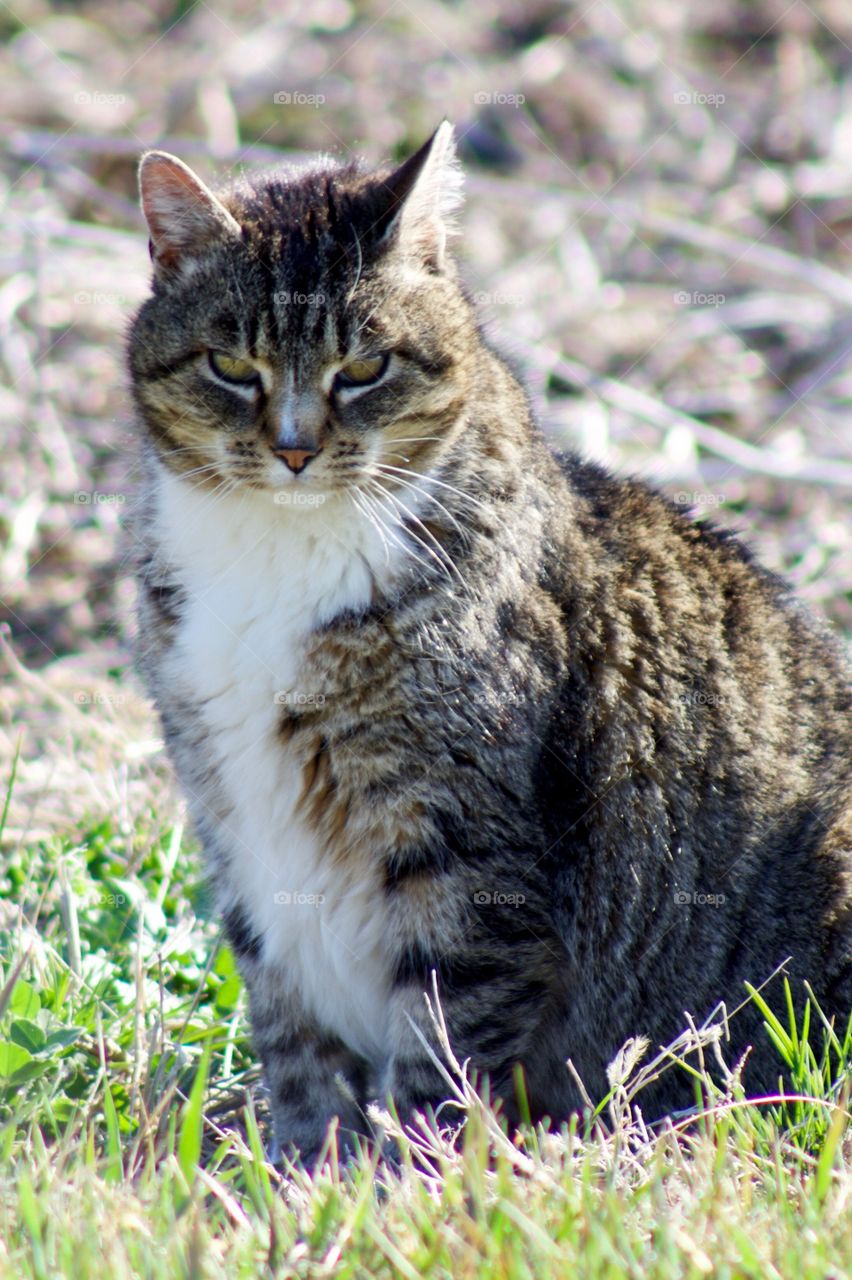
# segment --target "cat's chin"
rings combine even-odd
[[[292,476],[282,467],[273,469],[262,468],[247,478],[246,483],[265,495],[274,499],[279,495],[290,495],[280,497],[281,504],[305,502],[309,503],[326,500],[333,487],[323,476]]]
[[[316,481],[307,483],[303,481],[289,482],[282,476],[276,480],[265,476],[251,486],[261,500],[270,504],[274,509],[308,511],[317,511],[341,499],[345,494],[345,489]]]

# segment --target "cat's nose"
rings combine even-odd
[[[285,448],[274,450],[276,456],[281,459],[290,470],[296,474],[300,473],[314,457],[316,457],[320,450],[294,449]]]

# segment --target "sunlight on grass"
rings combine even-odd
[[[266,1161],[266,1108],[250,1050],[242,992],[232,958],[205,912],[199,861],[194,845],[180,848],[181,881],[174,879],[178,827],[128,835],[101,821],[72,839],[21,846],[9,861],[2,893],[16,904],[16,922],[0,941],[0,1147],[0,1275],[35,1277],[298,1275],[512,1277],[551,1274],[666,1277],[719,1274],[816,1278],[840,1270],[852,1247],[852,1181],[849,1174],[849,1086],[852,1028],[827,1028],[812,1003],[796,1021],[792,1001],[775,1011],[754,993],[795,1088],[791,1095],[746,1102],[734,1071],[724,1093],[699,1071],[701,1111],[649,1129],[641,1118],[642,1086],[689,1045],[716,1043],[719,1029],[688,1029],[678,1047],[656,1057],[641,1044],[630,1044],[612,1067],[610,1097],[555,1133],[529,1128],[511,1135],[474,1087],[443,1036],[443,1060],[449,1100],[439,1130],[426,1122],[406,1132],[391,1113],[374,1109],[372,1119],[396,1154],[390,1161],[369,1150],[341,1165],[331,1131],[324,1168],[313,1177],[297,1166],[281,1172]]]

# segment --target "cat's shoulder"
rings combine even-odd
[[[661,546],[670,538],[716,554],[723,559],[747,565],[769,583],[783,586],[783,580],[761,565],[743,530],[729,527],[706,516],[687,500],[670,497],[652,482],[632,475],[620,475],[601,463],[586,458],[571,449],[557,449],[552,452],[566,481],[579,502],[581,513],[587,524],[612,527],[617,526],[628,534],[657,535]]]

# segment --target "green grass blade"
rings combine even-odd
[[[795,1058],[795,1045],[788,1032],[757,989],[746,981],[745,986],[752,1000],[757,1006],[764,1018],[768,1029],[782,1056],[789,1065],[793,1065]]]
[[[818,1159],[814,1180],[815,1192],[818,1202],[822,1205],[826,1199],[832,1180],[832,1174],[838,1150],[849,1123],[848,1108],[850,1093],[848,1085],[842,1093],[835,1110]]]
[[[104,1113],[106,1125],[106,1166],[104,1172],[104,1177],[107,1182],[121,1182],[123,1174],[122,1146],[117,1112],[108,1080],[104,1079]]]
[[[11,764],[9,780],[7,785],[2,813],[0,816],[0,839],[4,833],[7,820],[13,791],[16,779],[21,749],[21,737],[19,737],[16,743],[14,754]]]
[[[798,1058],[801,1047],[798,1033],[797,1022],[791,987],[788,979],[784,977],[784,992],[787,1011],[790,1037],[794,1052]]]
[[[201,1060],[195,1076],[189,1097],[184,1107],[180,1124],[177,1149],[177,1157],[179,1166],[188,1186],[192,1188],[196,1175],[196,1169],[201,1155],[204,1117],[203,1112],[203,1105],[207,1082],[211,1052],[211,1046],[209,1040],[203,1051]]]

